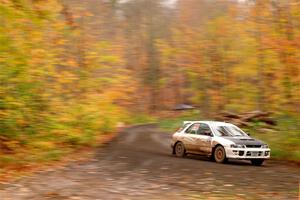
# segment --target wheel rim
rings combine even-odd
[[[176,154],[178,155],[182,154],[183,149],[181,144],[180,143],[176,145]]]
[[[218,148],[216,151],[215,156],[218,161],[222,160],[224,156],[224,152],[222,151],[223,150]]]

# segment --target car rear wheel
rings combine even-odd
[[[223,146],[220,145],[216,147],[214,151],[214,160],[218,163],[223,163],[227,161],[226,154],[225,150]]]
[[[178,157],[184,157],[186,155],[186,151],[183,143],[181,142],[177,142],[175,146],[175,155]]]
[[[265,159],[252,159],[251,161],[252,165],[259,166],[261,166],[263,164],[264,160]]]

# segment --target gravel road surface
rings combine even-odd
[[[298,199],[300,174],[300,168],[283,162],[269,161],[260,167],[252,166],[248,161],[231,161],[226,164],[218,164],[200,156],[188,156],[184,158],[178,158],[171,155],[170,143],[171,133],[167,133],[160,130],[154,125],[144,125],[126,129],[114,140],[108,144],[99,148],[94,158],[85,162],[75,162],[63,167],[37,173],[14,182],[0,185],[0,200],[39,200],[48,199],[59,200],[80,199],[85,200],[108,199],[211,199],[291,199]]]

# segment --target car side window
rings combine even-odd
[[[197,134],[197,132],[200,126],[200,123],[196,123],[192,125],[185,131],[185,133],[192,134]]]
[[[205,123],[201,123],[199,128],[197,134],[202,135],[204,135],[211,136],[212,134],[210,127],[206,124]]]
[[[187,123],[185,124],[176,131],[179,132],[180,132],[190,125],[192,123]]]

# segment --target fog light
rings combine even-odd
[[[265,156],[268,156],[269,155],[269,151],[265,151]]]

